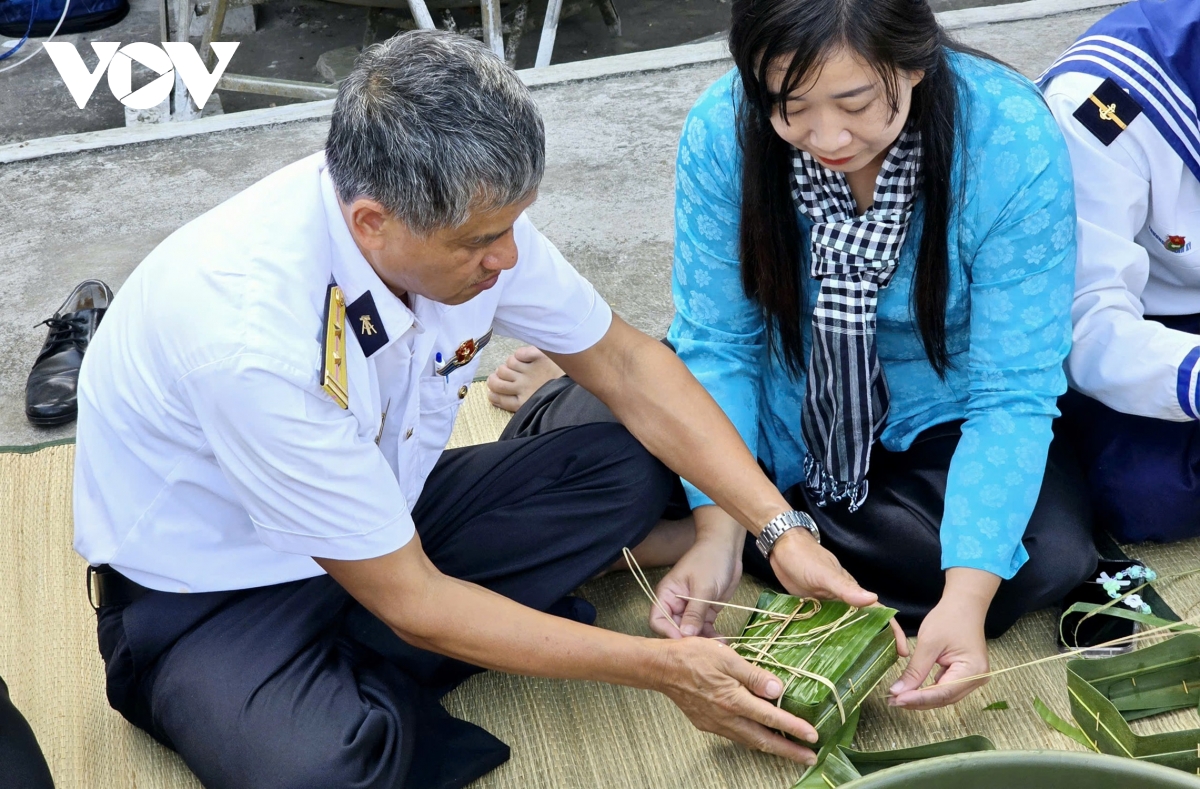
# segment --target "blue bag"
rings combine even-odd
[[[32,37],[44,37],[50,35],[62,14],[66,0],[0,0],[0,36],[12,38],[23,38],[27,33]],[[62,26],[58,31],[59,35],[88,32],[111,26],[121,21],[129,11],[129,0],[70,0],[70,8]]]

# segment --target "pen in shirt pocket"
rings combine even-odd
[[[435,354],[435,361],[433,371],[435,375],[439,375],[439,368],[441,367],[443,359],[442,354],[439,352]],[[444,388],[448,385],[448,376],[442,376]]]

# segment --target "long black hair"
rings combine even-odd
[[[766,314],[768,344],[782,350],[782,360],[794,375],[804,368],[801,319],[805,276],[800,267],[802,236],[791,191],[792,147],[773,130],[770,120],[776,108],[786,117],[788,95],[819,70],[828,55],[842,49],[863,59],[877,73],[894,116],[898,109],[900,72],[924,71],[924,78],[913,88],[909,121],[921,133],[924,218],[913,289],[913,309],[926,355],[940,377],[950,365],[944,331],[949,282],[948,225],[954,199],[954,154],[959,115],[957,78],[948,61],[947,51],[955,47],[941,28],[926,0],[733,0],[730,46],[746,94],[738,109],[739,139],[743,155],[743,170],[740,242],[743,286],[748,297],[757,302]],[[781,90],[774,94],[767,88],[767,71],[787,63]]]

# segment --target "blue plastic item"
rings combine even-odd
[[[50,35],[61,16],[67,0],[0,0],[0,37],[19,38],[28,35],[36,38]],[[70,8],[58,35],[88,32],[103,29],[121,21],[129,11],[129,0],[71,0]]]

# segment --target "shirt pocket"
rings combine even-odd
[[[1190,212],[1182,225],[1187,234],[1182,237],[1183,249],[1175,254],[1175,256],[1186,261],[1186,265],[1192,268],[1200,267],[1200,210]]]
[[[419,422],[420,473],[423,477],[429,474],[449,439],[451,435],[457,413],[472,382],[471,374],[476,365],[469,365],[446,376],[435,375],[422,377],[419,383]]]
[[[1151,222],[1137,240],[1149,249],[1151,259],[1165,263],[1169,267],[1174,267],[1193,272],[1200,267],[1200,210],[1183,215],[1183,221],[1173,223],[1173,227],[1164,225],[1160,230],[1160,223]]]

